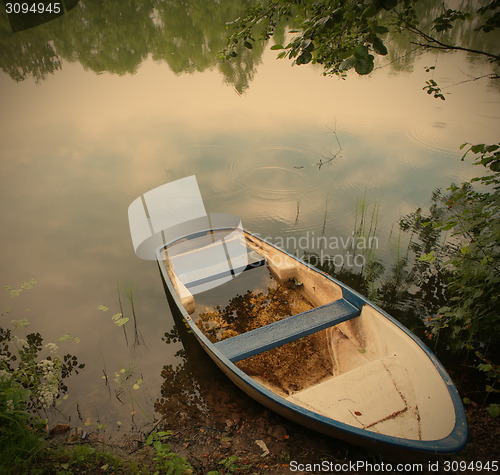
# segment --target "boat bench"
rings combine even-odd
[[[265,258],[247,247],[239,236],[218,240],[194,249],[179,251],[175,246],[167,249],[167,256],[175,276],[192,295],[200,293],[223,284],[245,271],[265,265]]]
[[[329,327],[359,316],[361,311],[359,307],[342,298],[332,302],[286,318],[216,343],[213,345],[233,363],[296,340]]]

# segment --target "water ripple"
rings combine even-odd
[[[450,126],[447,122],[437,120],[430,124],[420,124],[411,128],[408,133],[408,135],[411,141],[429,150],[433,150],[450,154],[456,154],[458,149],[457,141],[456,137],[460,137],[460,131],[458,130],[453,134],[449,129],[455,130],[458,127]],[[447,129],[447,133],[442,132]]]
[[[268,146],[252,150],[235,158],[231,164],[231,170],[232,176],[242,189],[248,190],[252,194],[258,197],[271,200],[296,200],[318,187],[324,174],[319,172],[317,165],[321,157],[317,153],[296,147],[278,146]]]

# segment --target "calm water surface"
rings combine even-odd
[[[196,174],[208,211],[236,213],[250,231],[275,239],[310,236],[349,237],[357,223],[362,203],[376,221],[377,258],[390,265],[398,247],[397,221],[402,215],[429,204],[433,190],[474,176],[476,170],[460,158],[459,144],[498,141],[500,93],[486,81],[460,82],[488,72],[488,65],[472,64],[462,55],[440,55],[435,78],[448,95],[445,102],[431,98],[422,89],[430,75],[424,68],[437,62],[434,54],[420,55],[404,72],[383,64],[369,77],[350,76],[347,80],[323,77],[315,66],[292,67],[267,49],[246,62],[248,88],[242,87],[241,70],[218,65],[212,57],[223,45],[224,23],[238,15],[236,5],[213,11],[215,25],[220,27],[211,50],[196,62],[184,46],[207,44],[207,32],[196,27],[210,22],[210,9],[180,37],[156,46],[138,60],[130,50],[131,65],[112,60],[121,43],[120,35],[108,37],[101,49],[86,44],[85,32],[71,36],[76,9],[51,24],[11,35],[2,17],[4,50],[0,78],[0,183],[2,223],[0,230],[0,283],[15,286],[33,277],[40,283],[14,301],[4,295],[1,309],[12,306],[13,312],[0,316],[2,327],[12,319],[29,318],[31,331],[40,331],[48,343],[66,333],[78,337],[80,342],[60,342],[61,352],[76,353],[87,367],[71,380],[69,396],[58,408],[87,431],[103,423],[107,428],[140,426],[155,418],[154,403],[160,396],[163,365],[178,365],[180,342],[167,344],[160,337],[174,327],[155,262],[140,261],[133,252],[127,221],[127,206],[142,193],[172,180]],[[61,68],[41,79],[16,80],[15,71],[27,71],[40,55],[36,41],[48,41],[53,37]],[[151,22],[148,30],[168,27],[157,10],[143,15],[127,35],[139,43],[147,36],[142,22]],[[127,341],[122,327],[116,327],[111,317],[120,311],[120,301],[126,318]],[[32,46],[33,54],[18,55],[22,42]],[[178,11],[167,17],[185,20],[186,11]],[[139,333],[134,334],[131,294]],[[111,13],[102,31],[115,27]]]

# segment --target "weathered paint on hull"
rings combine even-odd
[[[436,358],[423,343],[400,324],[361,296],[329,276],[329,279],[336,282],[346,289],[383,316],[392,324],[396,325],[413,343],[418,345],[439,372],[449,391],[455,412],[455,426],[449,436],[436,440],[426,440],[422,441],[388,436],[350,426],[300,408],[266,388],[241,371],[238,367],[229,361],[202,333],[183,307],[160,257],[160,252],[158,261],[164,284],[165,289],[171,308],[186,322],[205,351],[234,384],[262,405],[295,422],[329,436],[372,449],[388,452],[393,456],[398,453],[407,456],[410,451],[415,455],[456,453],[464,447],[467,439],[467,425],[461,402],[451,380],[442,366]]]

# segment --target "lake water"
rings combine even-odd
[[[141,44],[153,27],[144,28],[141,20],[167,29],[159,11],[146,12],[132,22],[133,31],[118,28],[129,21],[96,9],[91,3],[81,1],[79,6],[54,22],[14,34],[8,32],[6,19],[1,16],[2,44],[0,83],[0,182],[2,225],[0,229],[0,282],[17,287],[24,280],[35,278],[39,284],[13,301],[4,294],[1,309],[14,308],[1,316],[2,327],[14,319],[29,318],[31,331],[40,331],[48,343],[67,333],[81,340],[58,343],[61,353],[75,353],[87,368],[71,380],[69,396],[57,407],[85,430],[143,425],[155,418],[154,403],[161,395],[163,366],[180,364],[180,342],[167,344],[160,338],[174,326],[155,262],[138,260],[133,251],[128,225],[127,208],[134,199],[150,189],[186,176],[196,175],[208,211],[238,214],[247,229],[276,241],[299,243],[297,251],[317,251],[313,239],[320,236],[341,240],[351,236],[363,207],[376,224],[377,258],[390,265],[398,250],[398,218],[418,208],[430,206],[432,191],[473,177],[477,170],[467,161],[461,162],[460,144],[498,142],[500,94],[487,80],[466,81],[489,71],[487,64],[471,63],[463,54],[422,54],[403,72],[382,63],[368,78],[350,74],[347,80],[322,76],[320,67],[310,66],[293,67],[267,48],[235,69],[239,79],[231,82],[228,65],[218,65],[213,56],[223,46],[224,22],[234,19],[241,5],[214,10],[214,45],[207,32],[196,28],[210,22],[210,8],[194,21],[185,35],[159,45],[137,60],[136,50],[120,53],[124,35]],[[17,72],[37,71],[44,44],[57,50],[61,68],[36,81],[28,74],[24,81],[13,80]],[[446,101],[436,100],[421,90],[430,76],[424,68],[439,62],[434,77],[447,95]],[[124,315],[130,319],[124,330],[111,320],[120,310],[119,294]],[[88,44],[82,16],[98,22]],[[131,294],[139,333],[134,335]],[[245,66],[248,88],[240,87]],[[171,16],[186,19],[181,7]],[[94,31],[103,31],[102,48]],[[76,24],[81,26],[78,35],[70,33]],[[190,52],[201,51],[199,63]],[[103,26],[96,19],[108,18]]]

